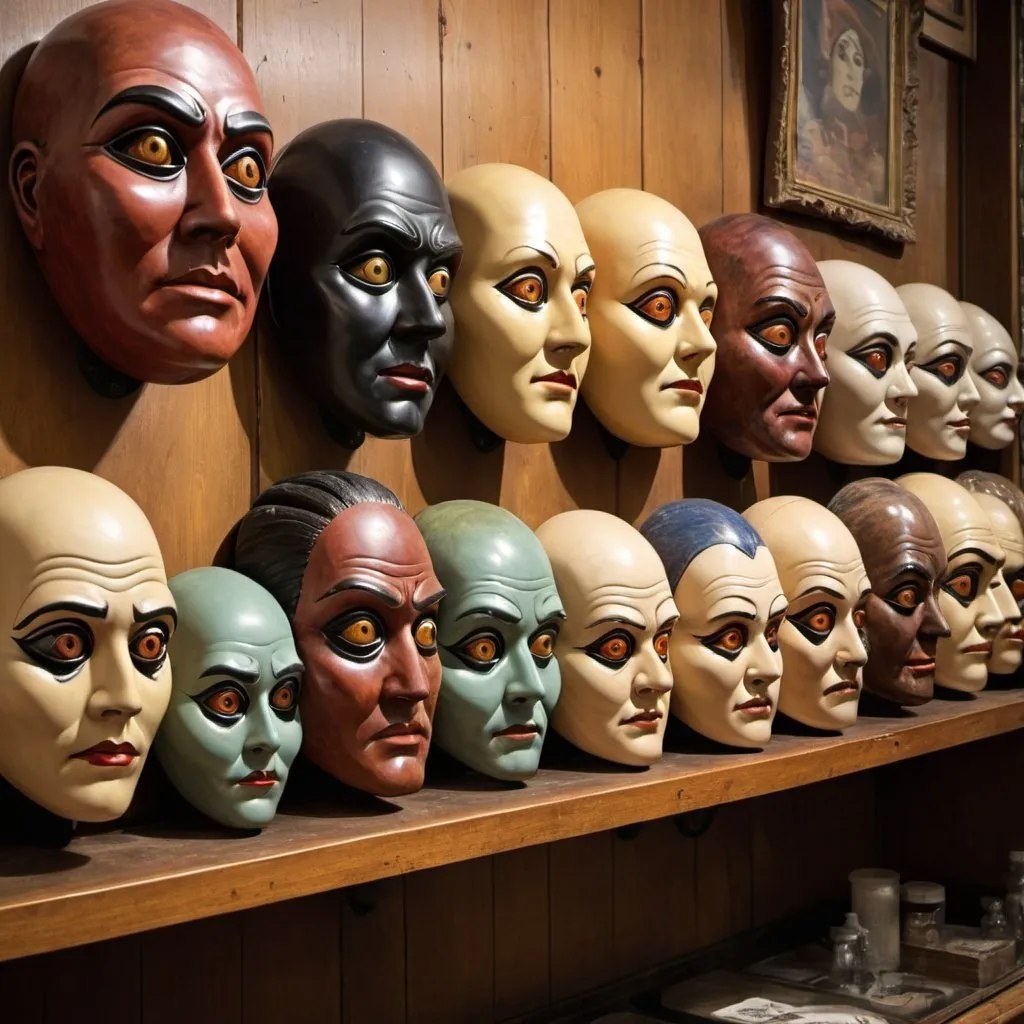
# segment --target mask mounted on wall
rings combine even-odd
[[[778,706],[782,659],[779,649],[779,631],[786,609],[786,600],[771,553],[753,527],[735,511],[706,499],[683,499],[658,508],[640,528],[662,559],[680,616],[672,632],[669,655],[674,681],[670,710],[693,730],[716,742],[742,748],[761,748],[770,740],[772,723]]]
[[[264,490],[236,528],[232,567],[262,585],[273,595],[290,619],[298,653],[305,670],[300,701],[304,753],[313,763],[346,785],[383,797],[404,795],[421,788],[441,673],[436,643],[437,606],[444,594],[418,530],[393,493],[375,480],[342,471],[319,471],[292,476]]]
[[[461,763],[493,778],[510,781],[527,779],[536,772],[551,713],[560,695],[560,672],[553,652],[565,615],[546,554],[535,534],[510,512],[490,504],[468,500],[451,500],[429,507],[416,517],[438,574],[448,593],[438,619],[438,639],[443,675],[435,728],[436,744]]]
[[[551,721],[554,729],[581,750],[616,763],[647,766],[661,757],[673,678],[668,662],[671,631],[678,615],[660,558],[647,541],[630,524],[608,513],[588,509],[563,512],[541,525],[536,534],[549,557],[566,616],[555,646],[563,687]]]
[[[201,567],[177,575],[169,583],[178,608],[179,624],[170,647],[175,676],[170,703],[156,740],[155,752],[169,780],[188,802],[211,819],[232,828],[258,829],[272,821],[303,736],[297,708],[302,671],[289,622],[281,607],[265,589],[239,573],[219,567]]]
[[[783,678],[779,698],[779,709],[793,720],[821,730],[842,730],[856,722],[861,685],[861,672],[868,658],[861,633],[865,616],[864,605],[870,586],[857,544],[847,528],[834,514],[815,502],[802,497],[780,496],[758,502],[743,514],[765,541],[776,565],[788,605],[786,617],[778,633],[783,665]]]
[[[836,311],[836,321],[826,343],[830,383],[819,399],[819,421],[813,440],[814,449],[829,459],[845,465],[879,465],[897,463],[903,456],[906,443],[908,401],[918,394],[908,368],[916,352],[916,331],[896,291],[883,277],[867,267],[844,260],[828,260],[817,263]]]
[[[465,246],[462,271],[453,284],[451,302],[456,324],[456,339],[449,376],[462,402],[493,437],[475,437],[479,447],[494,447],[496,438],[525,444],[560,440],[569,433],[576,400],[589,359],[590,333],[585,317],[588,294],[594,278],[594,264],[577,215],[568,199],[547,179],[523,167],[506,164],[482,164],[460,171],[449,180],[448,188],[455,223]]]
[[[153,530],[139,507],[120,489],[98,476],[65,467],[40,467],[20,471],[0,481],[0,708],[0,775],[27,798],[56,816],[74,821],[100,822],[116,819],[126,811],[171,693],[171,668],[166,647],[176,624],[175,602],[167,586],[162,557]]]
[[[826,343],[834,321],[833,307],[815,261],[804,244],[780,224],[757,214],[738,214],[721,217],[702,227],[700,236],[719,295],[710,329],[717,344],[716,368],[703,413],[703,426],[723,447],[748,458],[774,462],[800,461],[809,455],[817,421],[819,392],[830,382],[824,362]]]
[[[660,197],[636,189],[612,189],[590,196],[576,207],[592,256],[600,269],[586,303],[592,344],[582,393],[594,415],[613,436],[637,446],[664,447],[692,442],[698,434],[700,413],[714,366],[715,343],[709,331],[717,295],[696,229],[682,213]]]
[[[970,493],[958,483],[936,474],[914,473],[899,477],[896,482],[921,499],[932,513],[940,532],[948,563],[940,582],[939,607],[950,628],[950,636],[939,639],[936,652],[935,683],[950,689],[973,693],[985,688],[988,672],[988,661],[993,651],[993,642],[1008,618],[1019,613],[1001,572],[1005,558],[985,511]]]
[[[980,307],[968,302],[959,302],[967,322],[973,345],[968,371],[980,396],[978,404],[971,410],[969,441],[983,448],[997,450],[1007,447],[1015,439],[1024,403],[1024,387],[1018,377],[1019,359],[1018,348],[1002,324]]]
[[[240,50],[216,25],[195,11],[167,0],[117,0],[84,9],[63,21],[39,43],[25,69],[14,103],[9,185],[18,216],[57,304],[86,346],[81,363],[92,386],[109,397],[120,397],[144,382],[180,384],[204,379],[225,364],[241,346],[249,331],[277,236],[277,222],[265,189],[273,142],[254,76]]]
[[[927,458],[946,461],[961,459],[964,455],[971,426],[969,417],[981,398],[968,368],[973,352],[973,344],[964,312],[952,295],[935,285],[920,283],[901,285],[897,290],[917,331],[918,343],[910,374],[919,394],[908,401],[907,447]]]
[[[1024,632],[1021,617],[1024,612],[1024,493],[1009,480],[996,474],[971,469],[959,475],[956,482],[968,490],[987,514],[997,540],[1005,555],[1006,560],[1002,568],[1003,577],[1016,610],[1010,607],[1008,598],[1000,593],[1000,603],[1006,609],[1007,618],[993,642],[993,650],[988,666],[990,674],[1003,675],[1014,673],[1020,668],[1024,651]]]
[[[412,142],[389,127],[367,120],[347,119],[323,122],[300,133],[282,152],[274,167],[268,192],[281,221],[281,234],[268,279],[268,298],[277,337],[321,411],[325,425],[334,439],[351,448],[359,447],[366,433],[381,437],[409,437],[421,431],[438,383],[447,367],[452,341],[452,316],[447,299],[462,254],[444,185],[428,159]]]

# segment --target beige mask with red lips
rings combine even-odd
[[[552,718],[554,729],[582,750],[616,763],[643,766],[660,759],[673,679],[668,661],[670,633],[678,614],[661,560],[646,539],[628,523],[605,512],[574,509],[551,518],[535,531],[550,560],[567,617],[556,639],[555,652],[561,670],[562,690]]]
[[[20,471],[0,481],[0,723],[0,775],[31,800],[52,813],[68,819],[99,822],[115,819],[126,811],[171,693],[171,669],[165,651],[177,617],[157,541],[143,511],[122,491],[99,476],[64,467],[41,467]]]
[[[1005,559],[988,516],[974,495],[959,484],[937,474],[915,473],[897,478],[896,482],[924,501],[938,526],[949,562],[940,582],[939,607],[951,630],[951,635],[937,640],[935,682],[941,686],[966,692],[978,692],[985,687],[988,675],[988,663],[996,636],[1006,622],[1009,610],[1008,589],[1001,570]]]
[[[1002,675],[1013,673],[1020,667],[1024,653],[1024,632],[1022,628],[1020,603],[1024,598],[1024,582],[1019,578],[1024,568],[1024,532],[1020,521],[1007,504],[991,494],[974,491],[972,495],[987,514],[997,540],[1003,550],[1006,559],[1001,571],[1005,585],[995,591],[1002,612],[1007,616],[993,643],[993,648],[988,667],[990,673]]]
[[[1001,323],[981,308],[969,302],[960,302],[960,306],[966,318],[973,342],[974,350],[970,360],[969,372],[980,395],[980,400],[971,413],[970,441],[986,449],[995,450],[1005,448],[1013,442],[1024,404],[1024,386],[1018,378],[1019,354],[1015,343]]]
[[[908,401],[907,447],[928,458],[946,461],[959,459],[964,456],[971,427],[970,417],[979,400],[979,392],[967,367],[973,352],[973,343],[964,312],[954,297],[936,285],[913,283],[898,287],[897,292],[905,307],[917,332],[918,340],[910,375],[919,393]]]
[[[499,438],[520,443],[538,443],[563,439],[571,429],[573,411],[589,358],[590,332],[585,316],[587,297],[594,275],[593,262],[577,216],[570,202],[550,181],[523,167],[507,164],[482,164],[461,171],[447,182],[455,225],[464,245],[463,260],[449,297],[455,320],[455,341],[448,374],[460,398],[479,421]]]
[[[803,497],[778,496],[756,503],[743,514],[764,540],[774,559],[789,606],[778,636],[783,662],[783,675],[778,708],[792,719],[817,729],[841,730],[856,722],[861,684],[861,671],[868,657],[860,632],[863,622],[863,604],[871,588],[857,544],[840,519],[821,505]]]
[[[658,196],[639,189],[609,189],[584,199],[576,209],[599,270],[586,307],[593,341],[583,392],[591,411],[612,434],[633,445],[658,447],[689,443],[696,438],[705,394],[714,369],[715,343],[709,330],[717,294],[697,231],[680,211]]]

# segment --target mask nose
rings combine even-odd
[[[426,343],[443,336],[447,329],[440,304],[422,273],[418,269],[407,273],[407,278],[398,285],[398,312],[392,333],[397,338]]]
[[[919,392],[905,363],[901,361],[896,368],[892,376],[892,380],[886,392],[886,399],[892,401],[901,400],[905,401],[918,396]]]
[[[842,632],[839,638],[839,646],[835,659],[837,670],[859,669],[867,663],[868,655],[859,630],[855,626],[852,616],[849,616],[842,628]]]
[[[632,691],[634,698],[655,700],[663,694],[670,691],[673,685],[673,678],[669,665],[661,660],[653,649],[648,650],[645,645],[637,655],[636,673],[633,680]]]
[[[744,674],[744,682],[750,689],[761,689],[766,688],[781,678],[781,655],[772,649],[763,635],[756,638],[751,645],[748,664]]]
[[[1000,628],[1006,622],[1006,613],[1001,609],[997,596],[997,592],[990,588],[982,600],[976,623],[977,630],[985,639],[990,640],[994,638]]]
[[[511,678],[504,691],[503,703],[509,706],[521,707],[526,704],[531,706],[545,696],[546,690],[537,666],[528,650],[520,649],[513,652],[509,666]]]
[[[213,155],[202,150],[190,154],[184,173],[186,177],[186,204],[180,223],[181,233],[191,239],[208,239],[230,248],[234,245],[241,228],[236,199],[229,186],[222,169]]]
[[[93,687],[87,707],[88,712],[92,717],[104,720],[121,718],[126,721],[142,713],[143,700],[137,677],[137,671],[126,646],[115,640],[116,646],[101,652],[95,651],[87,668]]]
[[[255,755],[271,756],[280,749],[281,741],[276,716],[265,700],[257,701],[257,707],[248,715],[249,732],[244,747],[245,752]]]
[[[675,355],[676,363],[692,376],[696,376],[696,371],[706,358],[716,352],[717,346],[694,301],[689,299],[684,305]]]
[[[965,372],[960,382],[960,389],[957,398],[957,404],[962,411],[966,413],[973,409],[980,401],[980,393],[969,370]]]
[[[545,351],[548,361],[559,370],[567,370],[575,359],[589,348],[591,342],[589,329],[580,310],[567,287],[559,285],[548,303],[549,328],[545,344]]]
[[[418,705],[430,697],[430,685],[425,661],[410,635],[406,637],[398,636],[391,641],[391,657],[387,665],[385,677],[382,684],[380,703],[384,708],[405,717],[411,717]]]
[[[800,358],[789,389],[798,402],[808,405],[815,401],[818,392],[828,385],[830,378],[822,357],[819,356],[812,342],[800,345]]]

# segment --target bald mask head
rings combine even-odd
[[[120,489],[98,476],[61,466],[28,469],[0,480],[0,670],[0,774],[17,789],[50,812],[72,820],[107,821],[125,812],[171,692],[171,672],[165,651],[176,621],[175,602],[168,588],[157,540],[141,509]]]
[[[1019,379],[1019,348],[1002,324],[979,306],[966,302],[959,302],[970,331],[973,349],[969,364],[969,372],[979,393],[979,402],[971,412],[969,440],[981,447],[992,450],[1002,449],[1013,442],[1024,405],[1024,385]]]
[[[447,182],[456,227],[464,245],[463,262],[450,297],[456,325],[456,338],[449,374],[456,391],[473,414],[498,437],[523,444],[564,439],[571,427],[572,414],[589,357],[590,333],[585,317],[587,295],[593,279],[593,262],[577,216],[570,202],[551,182],[526,168],[505,164],[483,164],[459,172]]]
[[[634,528],[616,516],[593,510],[574,510],[555,516],[540,527],[536,533],[552,564],[556,585],[567,615],[555,645],[561,673],[562,690],[552,721],[554,729],[584,751],[617,763],[645,766],[660,758],[673,680],[668,661],[670,635],[678,614],[661,560],[649,542]]]

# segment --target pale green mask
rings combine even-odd
[[[509,511],[481,502],[457,499],[432,506],[415,518],[429,549],[434,568],[448,595],[440,605],[438,639],[443,675],[434,724],[434,742],[456,759],[484,774],[503,780],[522,780],[536,772],[549,718],[560,693],[559,667],[553,655],[555,638],[565,617],[548,558],[534,534]]]
[[[262,828],[274,817],[290,768],[301,746],[302,732],[298,712],[298,698],[302,669],[287,616],[272,596],[256,582],[227,568],[207,567],[190,570],[171,579],[169,586],[178,606],[179,623],[170,652],[173,668],[173,687],[170,705],[156,738],[155,751],[169,779],[187,801],[211,819],[234,828]]]

